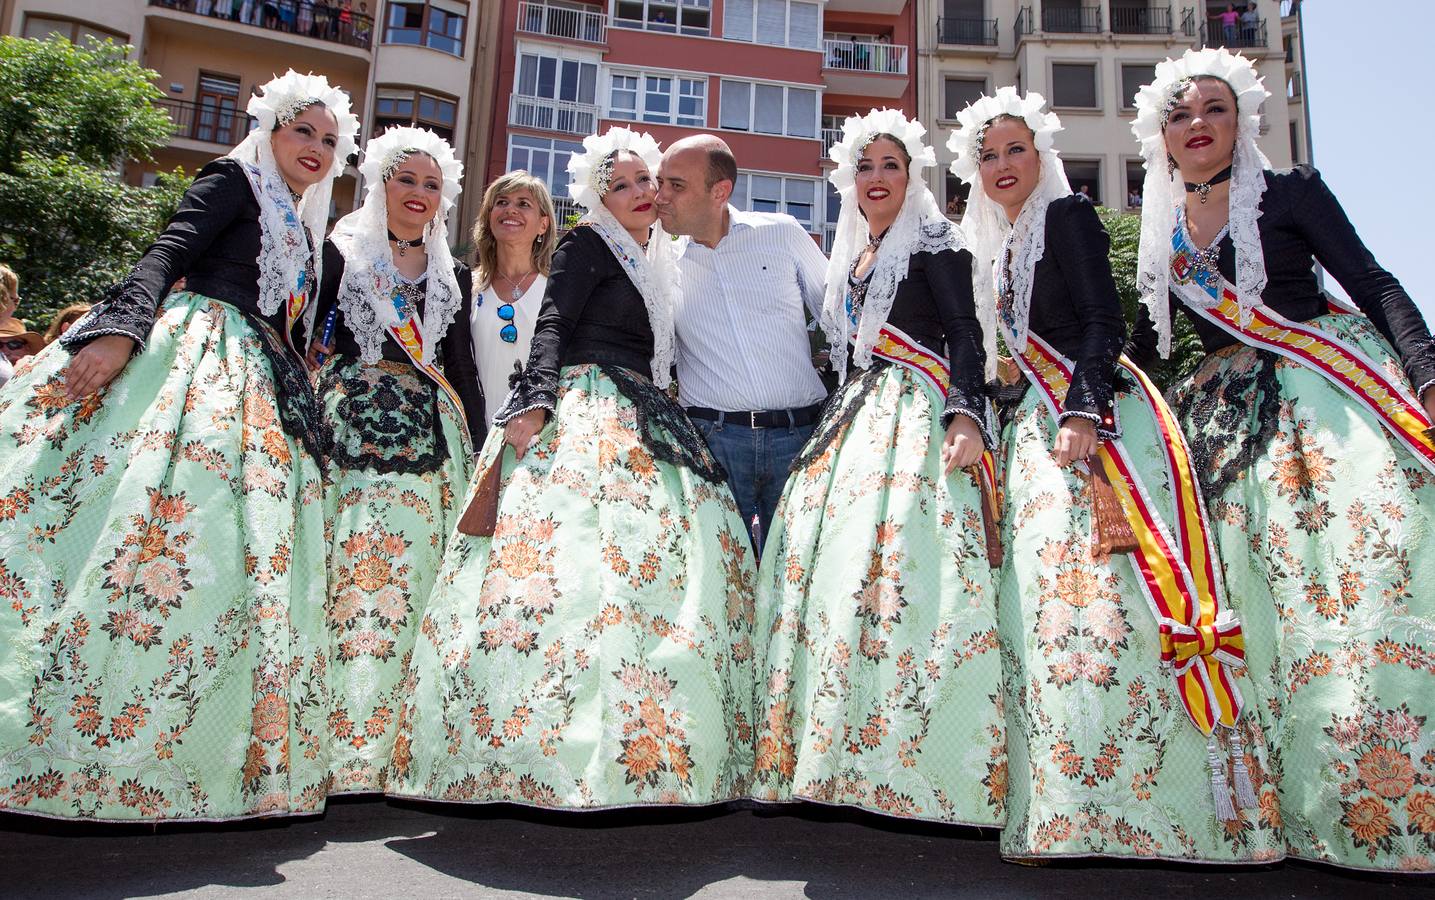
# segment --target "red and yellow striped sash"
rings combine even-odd
[[[1157,623],[1161,661],[1174,677],[1182,702],[1195,726],[1208,737],[1217,725],[1233,727],[1242,712],[1242,700],[1230,668],[1244,666],[1244,643],[1241,628],[1232,613],[1223,607],[1224,589],[1208,522],[1189,450],[1172,411],[1144,373],[1123,356],[1118,364],[1137,384],[1136,396],[1157,422],[1166,478],[1170,479],[1176,504],[1174,523],[1167,523],[1157,512],[1136,465],[1119,439],[1101,439],[1096,454],[1138,542],[1130,555]],[[1060,415],[1075,365],[1032,333],[1018,362],[1054,417]]]
[[[905,367],[919,376],[937,395],[936,406],[939,411],[944,408],[950,383],[950,371],[946,360],[926,348],[889,323],[882,326],[873,349],[873,354],[891,363]],[[1002,498],[996,472],[995,457],[991,450],[984,450],[977,465],[977,477],[991,521],[988,524],[988,543],[996,541],[1002,506]],[[1000,548],[989,547],[989,558],[1000,559]]]
[[[390,325],[386,330],[405,351],[414,366],[430,378],[448,397],[463,424],[463,431],[466,440],[469,431],[465,411],[459,395],[437,366],[422,361],[424,347],[423,338],[419,328],[420,320],[415,316],[404,316],[398,325]]]
[[[1243,326],[1236,292],[1220,274],[1195,269],[1188,244],[1178,233],[1171,265],[1173,289],[1190,309],[1247,345],[1265,349],[1302,364],[1326,378],[1367,411],[1431,472],[1435,474],[1435,431],[1423,407],[1401,380],[1390,376],[1360,348],[1310,323],[1295,323],[1261,303],[1251,308],[1250,321]],[[1333,306],[1332,312],[1350,313],[1342,307]]]

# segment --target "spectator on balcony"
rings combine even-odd
[[[314,0],[299,0],[297,11],[297,32],[304,35],[313,36],[314,14]]]
[[[528,359],[538,315],[544,296],[556,241],[558,222],[550,192],[542,181],[524,170],[515,170],[495,179],[486,190],[471,238],[477,251],[477,265],[473,275],[474,301],[470,323],[475,357],[485,405],[484,422],[491,418],[508,393],[509,380],[518,365]]]
[[[205,16],[211,16],[214,12],[214,0],[195,0],[193,11],[197,14]]]
[[[1077,192],[1077,196],[1081,197],[1089,202],[1094,202],[1090,192],[1090,187],[1086,184],[1082,184]]]
[[[1133,209],[1139,209],[1142,205],[1142,196],[1139,187],[1133,185],[1128,188],[1127,207]]]
[[[263,0],[262,7],[262,26],[266,28],[275,28],[279,24],[280,18],[279,0]]]
[[[1232,4],[1228,4],[1225,12],[1219,14],[1218,18],[1222,27],[1224,44],[1229,47],[1237,46],[1238,26],[1240,15]]]
[[[1257,34],[1259,29],[1260,19],[1257,7],[1254,2],[1250,2],[1240,15],[1242,47],[1257,47]]]

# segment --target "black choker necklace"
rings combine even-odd
[[[398,238],[392,231],[387,231],[389,241],[395,243],[401,257],[405,256],[408,248],[420,246],[424,243],[422,237],[414,240],[406,240]]]
[[[1202,204],[1207,203],[1209,194],[1212,186],[1228,181],[1232,174],[1232,166],[1228,166],[1207,181],[1196,183],[1184,182],[1185,192],[1198,194]]]

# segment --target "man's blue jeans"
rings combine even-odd
[[[752,428],[735,417],[732,421],[693,420],[693,424],[706,441],[714,456],[724,467],[741,516],[749,528],[752,544],[759,557],[788,475],[788,469],[814,429],[816,425]],[[751,523],[754,517],[759,521],[755,529]]]

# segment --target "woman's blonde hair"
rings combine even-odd
[[[0,294],[10,298],[18,298],[18,276],[8,265],[0,264]]]
[[[59,338],[67,326],[71,325],[85,315],[92,308],[90,303],[76,303],[65,307],[56,313],[44,335],[44,340],[47,345]]]
[[[539,235],[532,248],[532,263],[534,268],[546,277],[549,273],[556,242],[557,225],[552,198],[544,182],[522,169],[505,174],[494,180],[486,189],[480,211],[473,228],[472,239],[477,248],[477,264],[474,275],[475,291],[489,285],[497,266],[497,242],[489,227],[491,213],[499,198],[523,190],[528,191],[536,201],[541,215],[548,219],[547,230]]]

